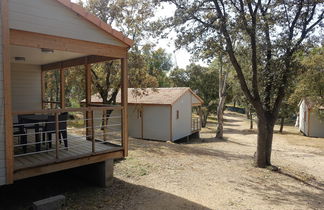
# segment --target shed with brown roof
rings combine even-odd
[[[299,106],[299,118],[298,116],[299,124],[299,129],[304,135],[312,137],[324,137],[324,119],[321,118],[319,112],[324,112],[324,107],[316,104],[315,102],[307,98],[305,98],[300,101]]]
[[[199,132],[201,128],[201,122],[199,114],[192,113],[196,111],[199,113],[200,108],[203,103],[202,99],[188,87],[177,87],[175,88],[136,89],[130,88],[128,90],[128,131],[129,135],[136,138],[165,141],[175,141]],[[91,103],[102,103],[102,100],[99,95],[93,95],[91,99]],[[120,103],[120,92],[117,96],[117,103]]]

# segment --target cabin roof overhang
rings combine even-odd
[[[134,41],[123,35],[122,32],[116,30],[111,27],[112,26],[104,22],[94,15],[93,15],[86,10],[86,9],[79,5],[74,3],[70,2],[70,0],[55,0],[58,2],[62,4],[66,7],[70,9],[88,21],[107,33],[125,44],[130,47],[134,44]]]

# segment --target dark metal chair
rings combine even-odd
[[[14,129],[13,135],[16,135],[18,138],[18,144],[22,144],[23,152],[26,153],[27,151],[27,134],[23,124],[22,123],[18,121],[18,123],[14,123],[13,126],[13,131]]]
[[[67,124],[68,114],[69,113],[65,112],[59,115],[59,134],[60,142],[63,140],[65,147],[68,147],[67,136]],[[56,133],[56,129],[55,116],[49,116],[48,121],[45,126],[44,131],[47,135],[47,141],[50,149],[52,146],[52,134]]]

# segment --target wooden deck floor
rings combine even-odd
[[[94,155],[92,152],[92,142],[85,139],[81,137],[77,138],[77,136],[73,135],[69,135],[68,140],[69,148],[64,147],[63,141],[59,146],[59,157],[60,158],[56,159],[56,154],[55,147],[56,149],[55,141],[53,141],[52,150],[50,151],[45,151],[46,146],[42,143],[42,150],[38,153],[33,154],[28,154],[29,152],[35,151],[35,147],[29,147],[28,151],[27,155],[22,154],[22,156],[14,157],[14,169],[15,171],[23,169],[29,168],[51,164],[80,158],[89,156]],[[122,149],[122,147],[116,145],[99,142],[95,142],[95,154],[106,153],[117,151]],[[14,153],[17,154],[17,151]]]

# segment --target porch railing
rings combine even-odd
[[[62,159],[89,155],[119,150],[123,148],[122,133],[123,128],[122,121],[122,112],[123,108],[120,106],[107,107],[106,105],[99,107],[91,107],[75,108],[57,109],[21,112],[13,112],[14,124],[14,158],[25,157],[40,154],[42,159],[45,155],[48,161],[56,161]]]
[[[191,126],[192,130],[193,131],[197,131],[201,130],[201,122],[199,117],[194,117],[196,118],[192,118],[192,128]]]

